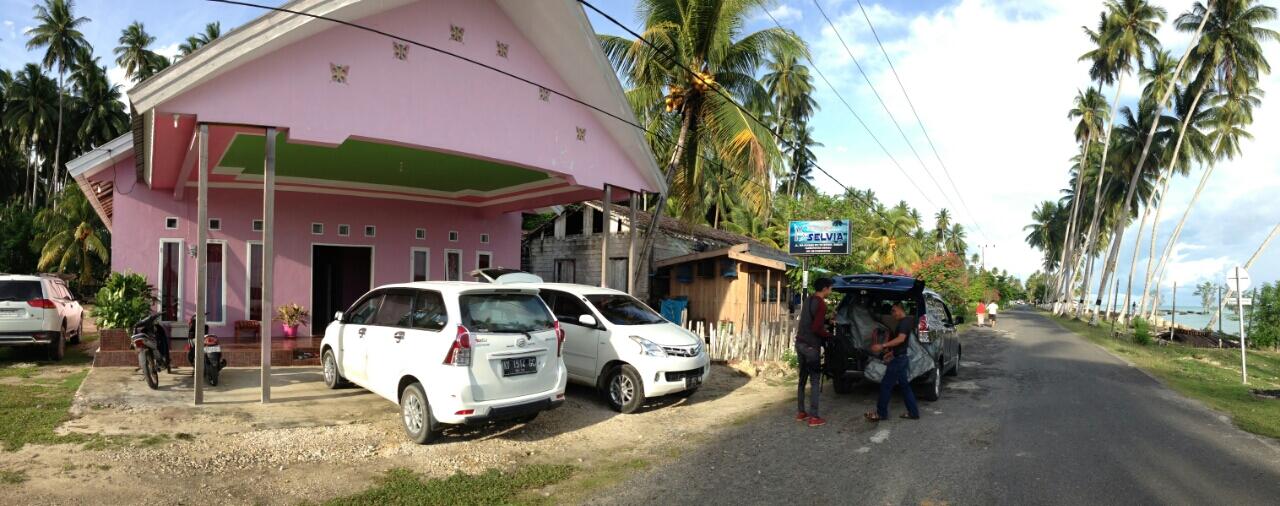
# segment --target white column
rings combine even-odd
[[[629,238],[627,279],[628,293],[636,297],[638,293],[638,282],[636,274],[637,270],[636,261],[637,245],[637,231],[636,224],[638,200],[638,196],[635,192],[631,192],[629,202],[629,226],[628,230],[629,234]]]
[[[266,134],[264,170],[264,199],[262,241],[263,247],[261,314],[262,320],[260,324],[261,368],[261,403],[270,403],[271,349],[273,306],[273,245],[275,182],[276,144],[277,132],[275,128],[267,128]]]
[[[607,184],[604,187],[602,227],[602,241],[600,287],[608,287],[607,278],[608,274],[609,246],[611,218],[612,196],[612,186]]]
[[[208,177],[209,167],[208,138],[208,124],[199,124],[199,163],[197,203],[197,225],[196,256],[197,260],[196,301],[194,327],[188,330],[188,337],[194,345],[194,376],[193,380],[194,390],[194,404],[199,405],[203,403],[204,352],[203,347],[203,330],[206,322],[207,300],[207,254],[208,224]]]

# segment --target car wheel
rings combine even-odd
[[[957,376],[960,368],[960,364],[962,357],[962,350],[958,349],[954,364],[945,375],[950,376]]]
[[[76,330],[76,332],[69,338],[68,343],[72,345],[78,345],[81,341],[83,324],[81,323]]]
[[[836,393],[842,395],[852,393],[857,382],[854,378],[838,377],[833,379],[833,387]]]
[[[52,342],[50,343],[48,351],[48,359],[51,361],[60,361],[65,357],[66,336],[67,332],[64,326],[60,332]]]
[[[426,444],[436,439],[439,435],[438,425],[431,413],[427,398],[420,383],[413,383],[403,390],[400,402],[402,414],[402,422],[406,433],[412,441],[418,444]]]
[[[341,375],[332,349],[327,349],[324,354],[322,361],[324,382],[329,389],[336,389],[346,385],[346,380]]]
[[[942,366],[940,362],[935,364],[934,368],[926,374],[930,380],[924,385],[927,389],[921,396],[924,400],[931,401],[936,401],[941,397],[942,370]]]
[[[639,374],[632,366],[624,364],[611,370],[606,382],[606,396],[611,407],[616,411],[626,414],[634,413],[644,402],[643,384]]]

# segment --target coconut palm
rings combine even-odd
[[[182,43],[178,47],[179,54],[174,59],[179,59],[185,57],[221,36],[220,22],[213,22],[207,24],[202,32],[189,37]]]
[[[1066,224],[1063,218],[1063,210],[1060,204],[1054,201],[1044,201],[1032,212],[1032,223],[1024,228],[1028,233],[1025,239],[1028,245],[1035,249],[1041,250],[1043,254],[1043,265],[1046,272],[1051,271],[1057,268],[1058,258],[1062,244],[1061,240],[1065,235],[1065,231],[1059,228]]]
[[[765,109],[770,102],[768,92],[754,77],[769,56],[778,59],[807,56],[807,48],[792,31],[773,27],[744,35],[743,31],[748,19],[767,3],[763,0],[639,0],[637,10],[644,26],[641,35],[660,50],[641,41],[610,35],[599,35],[606,55],[624,81],[627,93],[643,124],[668,123],[662,130],[674,133],[671,147],[658,153],[668,155],[667,173],[672,200],[686,203],[680,213],[686,220],[706,213],[689,202],[703,202],[699,158],[711,156],[758,184],[743,185],[741,199],[760,210],[768,203],[771,172],[782,156],[770,130],[749,117],[737,104]]]
[[[28,50],[44,48],[45,53],[40,63],[47,69],[52,69],[56,66],[58,72],[57,123],[55,138],[53,171],[55,179],[61,177],[61,166],[63,106],[65,92],[64,83],[65,74],[76,55],[82,51],[90,49],[90,45],[79,29],[83,25],[89,22],[90,18],[74,16],[74,0],[45,0],[44,4],[34,6],[36,26],[26,32],[29,38],[26,44]]]
[[[78,91],[77,108],[82,114],[81,125],[77,133],[78,139],[83,148],[90,148],[100,145],[117,137],[129,129],[129,118],[124,108],[119,85],[111,84],[106,76],[106,69],[98,64],[98,59],[85,52],[78,58],[72,77],[74,88]]]
[[[78,272],[80,281],[91,279],[95,263],[107,264],[110,250],[104,243],[105,230],[91,204],[78,187],[69,186],[60,192],[54,207],[42,210],[36,215],[35,223],[41,231],[35,239],[42,243],[38,267],[41,271],[62,273]]]
[[[1167,14],[1164,9],[1150,5],[1146,0],[1107,0],[1097,31],[1084,29],[1096,48],[1081,56],[1079,60],[1092,62],[1090,75],[1101,84],[1116,82],[1116,90],[1112,110],[1116,109],[1124,76],[1132,70],[1135,64],[1141,68],[1143,64],[1143,55],[1153,53],[1159,49],[1159,42],[1155,34]],[[1113,121],[1109,115],[1103,141],[1104,148],[1100,165],[1103,172],[1098,179],[1099,185],[1104,181],[1113,125]],[[1098,225],[1101,210],[1106,206],[1095,206],[1085,244],[1086,251],[1097,241]],[[1085,287],[1090,283],[1093,263],[1089,262],[1085,271]],[[1095,202],[1101,197],[1101,185],[1095,193]],[[1083,303],[1077,310],[1077,316],[1083,313]]]
[[[962,257],[965,251],[967,251],[966,232],[960,223],[952,223],[949,231],[947,234],[947,239],[945,244],[945,248],[948,252],[956,254]]]
[[[168,59],[150,50],[149,46],[155,41],[155,37],[147,33],[142,22],[135,21],[122,30],[118,41],[119,45],[113,51],[116,56],[116,63],[124,69],[126,78],[137,81],[143,81],[168,65]]]
[[[892,272],[906,268],[919,260],[919,253],[912,233],[919,227],[919,221],[913,218],[910,209],[900,205],[889,209],[878,209],[867,232],[861,239],[869,253],[865,263],[872,268],[880,272]]]
[[[953,221],[950,211],[946,208],[942,208],[934,215],[935,221],[932,240],[935,251],[941,251],[946,249],[946,240],[949,229]]]
[[[29,204],[34,207],[38,195],[39,163],[43,160],[37,155],[47,143],[51,127],[56,120],[57,108],[57,92],[56,83],[44,74],[40,66],[30,62],[16,74],[8,87],[4,123],[11,136],[11,142],[17,145],[27,159],[29,171],[28,186],[31,190]]]
[[[1102,127],[1103,118],[1110,118],[1110,110],[1101,92],[1096,87],[1089,87],[1085,92],[1078,91],[1073,103],[1073,107],[1068,113],[1068,118],[1079,118],[1074,132],[1077,141],[1081,143],[1081,159],[1090,151],[1092,141],[1097,139]],[[1083,178],[1076,178],[1076,184],[1071,203],[1071,209],[1065,233],[1066,237],[1059,261],[1063,268],[1059,273],[1059,278],[1055,284],[1057,290],[1054,294],[1054,300],[1059,301],[1066,299],[1073,274],[1074,261],[1069,262],[1068,257],[1073,256],[1080,228],[1079,221]]]

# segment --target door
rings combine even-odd
[[[364,246],[341,246],[313,245],[312,258],[312,329],[320,334],[332,320],[333,313],[350,307],[355,301],[372,288],[372,248]]]
[[[53,281],[60,299],[58,303],[62,310],[61,312],[67,323],[67,328],[68,332],[75,332],[80,328],[82,321],[83,311],[79,303],[62,280]]]
[[[417,358],[407,351],[408,346],[405,342],[411,332],[411,326],[414,291],[409,289],[390,289],[385,291],[382,302],[374,316],[372,324],[365,336],[366,356],[365,367],[368,380],[368,389],[379,395],[398,402],[397,389],[400,376]]]
[[[373,331],[373,323],[383,299],[382,292],[374,292],[364,299],[342,316],[344,321],[339,330],[339,360],[342,365],[343,375],[350,380],[368,388],[367,373],[367,365],[368,343]]]
[[[471,372],[474,400],[481,401],[504,399],[552,391],[558,386],[560,358],[557,354],[557,337],[554,328],[554,319],[536,292],[501,289],[492,291],[465,291],[458,299],[460,320],[471,333],[472,345]]]
[[[387,296],[379,312],[379,321],[396,320],[386,339],[380,331],[370,342],[371,349],[367,367],[377,394],[398,401],[395,397],[400,378],[405,374],[413,374],[419,378],[430,377],[433,370],[442,367],[441,363],[457,334],[444,332],[449,319],[443,298],[439,292],[430,290],[409,290],[411,308],[407,314],[396,317],[406,302],[399,294]]]
[[[950,347],[950,339],[948,335],[950,328],[949,319],[942,301],[933,295],[925,295],[927,324],[929,329],[930,344],[927,346],[935,357],[941,355],[947,362],[954,356]],[[943,364],[945,370],[947,364]]]
[[[566,368],[571,377],[594,384],[598,372],[599,346],[605,333],[597,328],[583,325],[578,321],[581,315],[595,316],[585,303],[575,295],[560,291],[542,290],[541,295],[560,323],[565,335],[563,357]]]

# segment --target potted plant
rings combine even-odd
[[[129,350],[129,332],[132,326],[152,313],[154,304],[157,300],[154,294],[154,289],[142,275],[130,272],[120,273],[111,274],[96,296],[96,304],[91,313],[99,330],[100,345],[103,350]]]
[[[295,303],[279,306],[276,310],[275,320],[282,323],[285,337],[296,337],[297,333],[298,327],[309,323],[309,312],[301,306]]]

